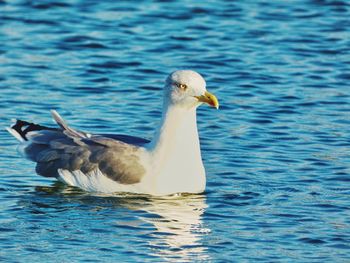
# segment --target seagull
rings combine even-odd
[[[51,111],[52,116],[58,126],[54,128],[19,120],[10,127],[6,128],[20,143],[19,150],[27,159],[36,162],[36,173],[42,176],[54,178],[68,185],[80,188],[86,191],[107,194],[124,192],[154,195],[159,196],[183,193],[200,193],[205,190],[206,180],[205,170],[201,156],[200,145],[197,127],[196,110],[199,105],[205,103],[217,109],[219,105],[217,98],[211,93],[206,90],[206,82],[200,74],[191,70],[179,70],[172,73],[167,77],[164,87],[162,117],[152,141],[128,135],[92,134],[77,130],[69,126],[55,110]]]

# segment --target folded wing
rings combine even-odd
[[[22,139],[22,151],[27,158],[37,163],[36,168],[36,172],[41,175],[47,177],[59,177],[58,169],[70,171],[80,171],[87,176],[93,172],[100,171],[102,174],[115,181],[122,184],[134,184],[140,182],[145,172],[140,160],[143,149],[137,146],[149,142],[146,140],[129,136],[118,135],[109,137],[100,135],[91,135],[74,129],[68,126],[56,111],[52,111],[53,117],[60,128],[51,128],[22,121],[18,121],[8,130],[17,138]],[[136,144],[130,144],[110,137],[115,137],[129,141],[136,141]]]

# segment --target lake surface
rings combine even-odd
[[[219,111],[203,106],[198,109],[198,122],[203,156],[207,173],[207,189],[204,194],[160,198],[126,195],[107,197],[90,194],[35,175],[33,163],[20,157],[16,150],[16,141],[4,129],[0,133],[0,262],[350,262],[350,2],[344,0],[266,1],[154,1],[61,1],[0,1],[0,122],[2,127],[8,126],[13,117],[48,125],[53,124],[48,110],[55,109],[74,127],[90,132],[119,133],[151,138],[160,116],[162,87],[167,74],[177,69],[194,69],[206,77],[208,89],[218,96],[221,106]]]

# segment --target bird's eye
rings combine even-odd
[[[180,88],[182,90],[186,90],[187,89],[187,85],[185,84],[177,84],[178,88]]]

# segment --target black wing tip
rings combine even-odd
[[[29,123],[29,122],[17,119],[15,123],[12,125],[10,129],[11,129],[19,135],[23,140],[27,141],[26,134],[26,128],[30,126],[33,123]]]
[[[35,131],[46,130],[56,130],[58,129],[48,127],[33,123],[17,119],[13,125],[9,128],[7,130],[12,134],[14,132],[17,133],[20,137],[21,138],[26,141],[28,140],[26,136],[29,132]],[[11,132],[9,131],[12,130],[13,132]]]

